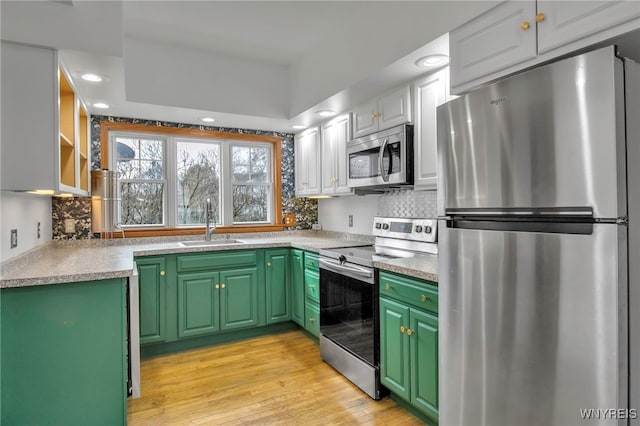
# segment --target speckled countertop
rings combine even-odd
[[[184,246],[178,241],[169,241],[161,239],[138,239],[134,241],[92,240],[59,243],[53,242],[13,262],[12,268],[5,266],[0,282],[0,288],[20,287],[127,277],[132,274],[134,257],[141,256],[226,250],[284,247],[292,247],[314,252],[324,249],[372,244],[372,240],[364,236],[362,240],[335,233],[315,233],[256,236],[249,234],[230,235],[230,239],[237,239],[243,242],[205,246]],[[384,262],[375,262],[378,268],[437,282],[437,256],[419,256],[412,259],[401,259]]]

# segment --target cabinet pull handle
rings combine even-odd
[[[267,267],[271,267],[271,262],[267,262]]]
[[[409,337],[410,336],[413,334],[413,331],[410,329],[407,329],[406,333]]]
[[[164,271],[160,271],[160,276],[165,276],[165,271],[163,270]]]
[[[536,22],[541,22],[545,20],[545,14],[543,13],[539,13],[537,14],[536,15]]]
[[[427,296],[423,294],[422,296],[421,294],[421,301],[423,302],[427,302],[425,301],[429,300]]]
[[[219,287],[219,284],[215,284],[215,288],[218,289],[219,289],[220,285]]]
[[[224,289],[225,288],[225,284],[221,284],[221,288]]]
[[[520,25],[521,30],[525,31],[529,29],[530,25],[529,22],[525,21]]]
[[[314,319],[312,318],[309,319],[310,323],[314,323]]]
[[[374,119],[376,118],[376,113],[374,112],[375,113],[371,113],[371,118]]]
[[[400,332],[403,333],[405,332],[405,328],[404,326],[400,326]]]
[[[389,290],[393,287],[388,283],[385,284],[385,289],[388,290]]]

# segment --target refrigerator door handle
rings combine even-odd
[[[520,218],[506,218],[501,220],[476,218],[470,219],[451,218],[446,221],[446,228],[466,229],[496,231],[503,231],[541,233],[574,234],[592,235],[593,231],[594,220],[584,221],[568,221],[561,218],[542,220],[528,220]]]

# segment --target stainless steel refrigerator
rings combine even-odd
[[[627,424],[638,407],[637,377],[638,343],[638,289],[640,188],[639,91],[638,64],[617,57],[614,45],[528,71],[463,96],[438,107],[438,206],[440,218],[439,269],[439,413],[441,425],[572,425]]]

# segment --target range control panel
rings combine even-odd
[[[377,236],[427,242],[433,243],[437,241],[437,219],[401,218],[375,217],[373,224],[373,235]]]

